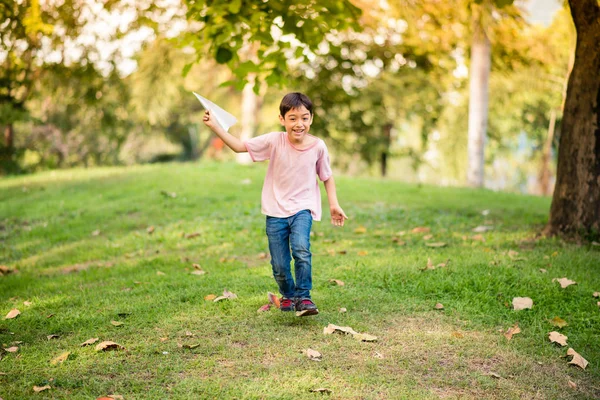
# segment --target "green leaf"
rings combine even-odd
[[[182,76],[185,77],[187,76],[192,67],[194,63],[189,63],[185,65],[182,71]]]
[[[223,47],[219,47],[216,53],[216,61],[220,64],[224,64],[230,61],[233,57],[233,53],[227,48]]]

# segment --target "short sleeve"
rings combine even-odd
[[[331,171],[329,156],[327,148],[324,142],[321,141],[322,145],[319,148],[319,152],[317,161],[316,166],[316,171],[318,176],[321,181],[327,181],[332,175],[332,169]]]
[[[268,160],[271,155],[271,151],[274,146],[278,136],[279,136],[279,132],[274,132],[262,135],[250,139],[244,142],[244,144],[253,161],[261,161]]]

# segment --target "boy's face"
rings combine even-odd
[[[299,107],[290,109],[283,117],[279,116],[281,124],[285,127],[289,139],[294,143],[302,143],[310,129],[313,120],[313,116],[303,105]]]

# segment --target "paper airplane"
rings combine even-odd
[[[237,123],[237,119],[231,114],[221,108],[209,100],[193,92],[202,105],[204,109],[209,111],[211,115],[215,118],[219,125],[226,131],[233,125]]]

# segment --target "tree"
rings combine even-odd
[[[557,177],[546,233],[588,238],[597,238],[600,234],[600,5],[597,0],[568,0],[577,35],[574,64],[568,83],[559,145]]]

